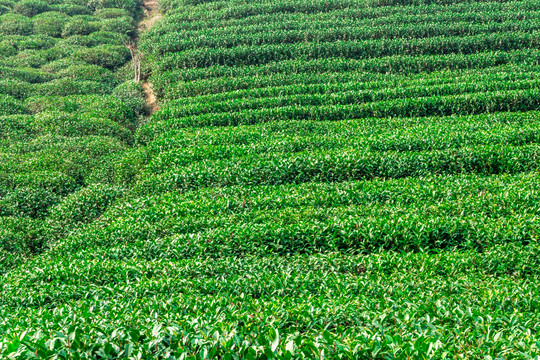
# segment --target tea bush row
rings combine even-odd
[[[294,24],[287,23],[285,29],[276,29],[274,25],[261,25],[254,27],[242,28],[246,33],[238,34],[239,28],[225,28],[203,31],[199,30],[174,33],[168,33],[163,36],[162,42],[153,45],[152,51],[157,53],[178,52],[200,48],[229,48],[241,46],[254,46],[311,42],[361,41],[366,40],[403,38],[411,40],[439,36],[467,36],[515,31],[530,32],[539,30],[540,22],[535,19],[521,21],[511,20],[502,23],[496,22],[471,25],[470,22],[463,22],[448,24],[437,22],[428,22],[421,24],[414,24],[389,26],[387,22],[380,26],[373,26],[366,30],[360,27],[361,25],[355,22],[342,24],[335,21],[322,23],[314,22]]]
[[[282,359],[319,357],[336,358],[374,357],[383,353],[398,359],[414,358],[427,353],[441,357],[446,353],[461,353],[471,357],[496,356],[510,344],[523,355],[533,357],[536,353],[537,288],[532,280],[537,278],[538,249],[533,246],[499,246],[484,252],[446,252],[435,255],[383,253],[365,257],[331,254],[310,256],[225,258],[216,260],[150,261],[96,261],[100,255],[73,264],[68,254],[54,260],[44,260],[38,264],[43,271],[13,275],[13,284],[3,286],[2,323],[1,355],[23,358],[55,356],[59,353],[72,353],[73,359],[129,356],[153,359],[166,357],[199,359],[210,356],[229,358],[240,355],[248,359],[270,357]],[[378,337],[377,333],[390,332],[394,335]],[[468,328],[466,338],[460,335]]]
[[[448,37],[444,36],[421,39],[402,39],[347,41],[341,41],[329,43],[310,43],[251,46],[239,46],[231,48],[203,48],[165,55],[157,60],[159,70],[164,71],[181,68],[206,67],[216,65],[236,66],[247,65],[260,65],[272,62],[294,59],[309,60],[313,59],[341,57],[355,59],[368,59],[401,54],[429,55],[460,54],[469,54],[476,53],[488,48],[494,51],[507,51],[525,48],[534,48],[537,44],[538,37],[535,31],[529,32],[521,32],[517,31],[500,34],[485,34],[462,37]]]
[[[346,105],[296,106],[288,106],[271,108],[260,108],[235,112],[212,113],[176,118],[172,118],[143,125],[137,132],[137,137],[141,143],[146,143],[154,138],[158,134],[171,130],[192,127],[250,125],[274,121],[293,120],[336,121],[350,119],[377,117],[383,118],[390,117],[401,117],[467,115],[505,111],[526,111],[539,109],[538,92],[535,88],[528,90],[516,90],[444,96],[435,96],[390,100]]]
[[[184,100],[173,101],[165,104],[156,119],[160,120],[206,114],[213,114],[240,112],[246,110],[254,110],[295,106],[299,107],[308,106],[334,106],[386,101],[401,99],[450,96],[472,94],[483,92],[503,92],[515,90],[528,90],[537,88],[540,84],[539,80],[516,80],[510,83],[508,77],[498,81],[467,81],[459,82],[458,78],[451,82],[432,85],[422,81],[415,83],[414,81],[406,83],[399,87],[388,88],[388,82],[380,85],[367,83],[359,84],[355,82],[351,83],[329,85],[318,87],[325,89],[323,93],[311,93],[301,86],[294,86],[291,95],[286,94],[278,90],[276,96],[270,97],[256,97],[249,99],[244,97],[240,103],[236,97],[230,100],[224,99],[200,102],[195,100],[190,104],[185,104]]]
[[[539,66],[538,57],[540,52],[532,48],[519,51],[501,52],[482,52],[477,54],[465,55],[458,54],[427,56],[393,56],[374,59],[361,60],[336,58],[307,61],[284,61],[258,66],[241,66],[237,67],[221,66],[214,66],[202,69],[197,68],[174,71],[159,72],[151,77],[159,94],[170,93],[167,98],[182,97],[231,91],[235,90],[309,82],[312,77],[316,78],[318,82],[325,82],[319,79],[333,72],[337,77],[339,73],[348,72],[365,73],[366,78],[371,81],[379,77],[367,77],[372,74],[413,74],[446,70],[456,71],[491,68],[504,65],[519,65],[520,67]]]

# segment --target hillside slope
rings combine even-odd
[[[14,358],[171,359],[266,359],[319,358],[372,359],[467,358],[528,359],[540,355],[539,313],[540,248],[538,244],[540,204],[539,160],[540,152],[539,23],[540,0],[470,1],[346,0],[326,1],[161,0],[162,18],[141,36],[138,48],[144,55],[144,71],[157,96],[161,108],[137,128],[131,145],[100,167],[91,185],[122,189],[110,197],[85,189],[73,193],[55,208],[57,225],[77,223],[68,232],[47,242],[46,251],[9,267],[0,280],[0,354]],[[98,203],[99,213],[86,215]]]

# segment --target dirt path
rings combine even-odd
[[[159,10],[159,6],[157,0],[143,0],[143,8],[144,14],[143,19],[139,22],[138,27],[138,34],[139,34],[150,29],[162,16]],[[150,115],[159,110],[159,106],[157,102],[157,99],[154,93],[152,84],[145,79],[142,79],[142,86],[148,110]],[[138,42],[138,38],[137,36],[136,42]]]
[[[151,28],[155,23],[157,21],[163,16],[159,11],[159,6],[157,0],[143,0],[143,7],[144,15],[143,19],[139,22],[138,29],[139,33],[143,32]]]
[[[142,82],[142,87],[146,102],[149,113],[151,115],[155,112],[159,110],[160,110],[160,108],[157,102],[157,99],[154,93],[151,83],[145,80],[143,81]]]

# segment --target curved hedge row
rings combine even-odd
[[[268,122],[288,120],[339,121],[349,119],[370,118],[430,116],[467,115],[505,111],[527,111],[540,109],[539,95],[536,89],[529,90],[517,90],[444,96],[434,96],[419,98],[410,98],[373,102],[345,105],[291,106],[260,108],[235,112],[211,113],[177,118],[173,118],[146,124],[138,129],[137,136],[139,142],[145,144],[152,140],[157,135],[172,130],[193,127],[250,125]]]
[[[148,173],[161,173],[170,169],[189,165],[195,162],[214,160],[235,159],[261,154],[277,153],[281,154],[307,152],[317,150],[346,150],[352,148],[369,152],[386,151],[415,151],[456,149],[481,145],[504,144],[518,146],[527,144],[538,143],[538,112],[525,113],[503,113],[462,117],[438,118],[394,119],[390,120],[370,119],[354,120],[330,123],[326,122],[315,123],[308,121],[282,122],[269,124],[212,130],[202,129],[195,132],[190,128],[166,133],[153,140],[144,150],[143,158],[152,159],[147,168]]]
[[[293,92],[290,96],[279,89],[276,95],[267,97],[258,96],[251,99],[244,97],[241,103],[237,98],[202,102],[196,100],[189,104],[184,105],[184,100],[166,103],[155,119],[161,120],[206,114],[228,113],[259,109],[278,108],[292,106],[302,107],[307,106],[331,106],[357,104],[413,98],[436,97],[471,94],[482,92],[501,92],[515,90],[530,90],[538,88],[540,84],[540,80],[516,80],[510,83],[507,77],[501,81],[487,79],[483,81],[466,81],[460,82],[456,80],[447,83],[430,85],[423,81],[416,83],[412,81],[404,83],[402,87],[387,88],[388,84],[359,84],[355,82],[348,84],[334,84],[334,86],[322,86],[324,92],[318,91],[311,92],[304,87],[293,87]]]
[[[57,250],[75,254],[85,248],[115,249],[109,259],[151,258],[180,260],[186,257],[279,254],[347,250],[374,252],[381,248],[404,250],[454,247],[489,248],[493,243],[518,242],[535,242],[538,226],[533,218],[539,214],[537,174],[495,177],[473,176],[440,176],[423,179],[408,179],[331,183],[325,182],[294,185],[242,186],[211,188],[185,192],[171,192],[123,201],[103,215],[102,220],[85,233],[71,238]],[[107,257],[107,251],[102,251],[102,256]]]
[[[352,17],[365,18],[378,18],[393,14],[399,15],[422,14],[432,14],[446,11],[450,13],[457,12],[471,12],[491,10],[498,12],[502,10],[513,10],[517,9],[528,10],[539,9],[537,0],[519,1],[510,1],[502,3],[495,1],[483,1],[475,3],[454,1],[429,2],[403,2],[393,7],[391,3],[383,3],[379,6],[365,6],[367,2],[360,0],[345,0],[329,3],[319,0],[308,3],[290,0],[268,3],[255,4],[245,1],[229,1],[223,0],[209,2],[199,6],[192,6],[188,4],[177,3],[174,10],[168,16],[162,27],[157,29],[164,32],[169,28],[173,29],[183,22],[211,22],[215,20],[224,23],[232,19],[247,19],[259,15],[287,13],[296,14],[318,14],[324,17],[329,13],[340,10],[346,13],[351,13]],[[167,9],[167,2],[161,2],[161,7]]]
[[[11,354],[15,346],[21,357],[31,357],[37,347],[39,356],[48,357],[73,348],[95,358],[105,353],[112,357],[121,357],[127,348],[135,356],[146,358],[165,356],[227,357],[232,347],[239,356],[256,357],[265,353],[286,357],[310,358],[324,352],[327,357],[371,358],[374,353],[395,353],[398,358],[423,356],[430,347],[432,356],[461,352],[470,357],[497,356],[510,343],[515,344],[513,348],[529,357],[535,354],[535,323],[539,322],[536,310],[538,288],[530,280],[538,275],[538,248],[533,246],[496,246],[484,252],[446,252],[439,254],[399,254],[386,252],[366,257],[338,254],[307,256],[270,257],[141,261],[106,260],[102,252],[89,254],[87,259],[43,260],[39,271],[28,281],[21,275],[13,276],[13,282],[4,286],[2,313],[21,320],[4,319],[5,334],[0,346],[4,354]],[[51,348],[49,340],[55,334],[64,332],[70,343],[59,341]],[[485,317],[478,314],[503,313],[517,313],[511,317]],[[389,331],[399,324],[392,336],[377,337],[377,331]],[[22,326],[27,330],[21,343]],[[313,338],[319,339],[315,348]],[[466,338],[461,335],[468,328]],[[71,326],[78,319],[79,325]]]
[[[468,36],[512,31],[531,32],[540,30],[540,23],[537,18],[517,23],[513,20],[500,23],[489,23],[473,25],[468,22],[457,22],[450,25],[438,22],[431,22],[422,24],[400,25],[390,26],[386,23],[380,26],[373,26],[368,29],[361,28],[359,24],[354,22],[341,24],[334,21],[322,23],[312,22],[295,24],[287,23],[285,29],[275,29],[274,25],[262,25],[255,27],[242,28],[246,33],[238,34],[239,28],[232,28],[212,29],[208,31],[188,31],[164,34],[163,42],[152,45],[151,51],[158,53],[177,52],[200,48],[230,48],[240,46],[259,46],[267,44],[281,44],[313,42],[359,41],[366,40],[404,38],[415,39],[439,36]]]
[[[237,67],[217,66],[201,69],[188,69],[177,71],[165,72],[155,75],[155,82],[158,94],[162,94],[166,91],[173,93],[169,98],[176,96],[181,97],[215,93],[252,88],[309,82],[309,78],[316,75],[330,73],[351,72],[366,73],[368,81],[379,79],[370,74],[402,74],[431,72],[444,70],[481,69],[504,65],[519,65],[520,69],[539,65],[538,58],[540,51],[531,49],[521,51],[509,52],[488,52],[469,55],[454,54],[443,56],[392,56],[379,59],[358,60],[337,58],[308,61],[285,61],[259,66],[245,66]],[[305,78],[297,78],[298,74],[302,74]],[[178,82],[178,88],[172,87]]]
[[[209,103],[239,99],[253,99],[301,94],[328,94],[342,90],[361,90],[410,87],[414,85],[421,86],[447,85],[453,83],[474,83],[478,86],[483,83],[504,82],[508,83],[512,81],[534,80],[540,70],[537,66],[520,67],[520,72],[515,71],[519,68],[515,65],[507,65],[471,70],[463,70],[458,74],[451,70],[445,70],[433,72],[407,75],[395,74],[373,74],[360,71],[326,72],[318,74],[304,74],[276,75],[261,76],[257,79],[252,81],[252,86],[240,86],[248,83],[249,77],[230,78],[211,81],[222,88],[213,90],[211,82],[201,81],[170,83],[166,81],[160,84],[161,88],[156,87],[156,91],[162,91],[160,95],[164,102],[162,106],[169,106],[167,100],[182,98],[183,104]],[[197,95],[204,85],[208,86],[205,90],[209,94]],[[225,85],[234,85],[237,89],[227,90]]]

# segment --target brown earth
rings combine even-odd
[[[149,29],[162,17],[162,15],[159,10],[159,6],[157,0],[144,0],[143,3],[144,16],[138,26],[139,33]]]
[[[143,8],[144,14],[143,19],[139,22],[138,27],[138,32],[139,34],[150,29],[162,16],[161,12],[159,10],[159,3],[155,0],[143,0]],[[159,110],[159,106],[157,102],[157,99],[154,93],[152,84],[145,79],[142,82],[143,91],[147,105],[150,115]],[[136,40],[138,42],[138,36]]]
[[[142,87],[146,102],[148,110],[150,114],[150,115],[159,110],[160,108],[157,102],[157,99],[154,93],[151,83],[147,81],[143,81],[142,83]]]

